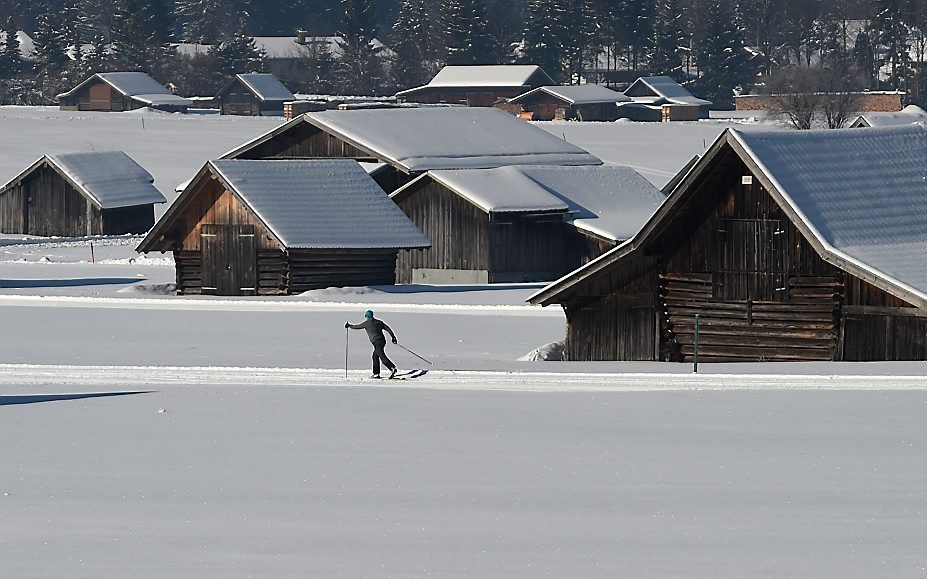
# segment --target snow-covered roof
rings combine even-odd
[[[525,101],[540,93],[546,93],[572,105],[627,102],[632,100],[623,94],[612,90],[604,86],[596,84],[583,84],[585,85],[561,86],[545,86],[534,89],[514,98],[510,102],[516,103]]]
[[[337,137],[406,172],[415,172],[435,169],[486,168],[516,164],[599,165],[601,160],[582,149],[499,109],[470,107],[429,107],[367,110],[327,111],[307,113],[225,154],[222,158],[234,158],[303,122],[307,122]]]
[[[538,66],[534,65],[445,65],[427,85],[413,88],[398,92],[397,96],[413,94],[425,89],[475,87],[496,88],[507,88],[526,87],[556,84],[549,75]]]
[[[918,122],[927,122],[927,111],[920,107],[912,104],[905,107],[902,111],[896,112],[872,112],[861,115],[850,125],[857,128],[860,127],[880,127],[902,125]]]
[[[32,61],[35,60],[35,45],[31,36],[23,30],[18,30],[16,36],[19,41],[19,50],[22,60]],[[7,34],[5,31],[0,31],[0,45],[5,45]]]
[[[756,176],[811,242],[823,259],[921,307],[927,307],[927,261],[921,258],[927,251],[927,125],[919,123],[903,126],[836,131],[765,131],[745,133],[731,129],[726,130],[695,167],[676,187],[666,202],[634,238],[549,286],[531,298],[535,303],[548,303],[560,293],[587,276],[599,271],[641,247],[650,234],[690,192],[700,175],[726,147],[732,147],[755,170]]]
[[[148,75],[141,72],[110,72],[95,74],[68,92],[58,95],[58,99],[72,96],[87,84],[95,79],[99,79],[108,84],[114,89],[120,93],[131,98],[150,105],[167,105],[186,106],[190,104],[189,100],[173,94]]]
[[[245,74],[237,74],[236,77],[252,91],[259,100],[266,101],[290,101],[295,100],[294,96],[273,74],[265,73],[247,73]]]
[[[713,104],[709,101],[695,97],[691,93],[670,77],[666,76],[656,76],[639,78],[626,89],[625,94],[633,100],[640,102],[647,102],[661,100],[665,103],[700,106],[708,106]],[[634,92],[643,92],[643,95],[634,96]]]
[[[241,197],[285,246],[292,248],[332,249],[377,248],[421,248],[431,246],[427,239],[355,161],[344,159],[325,160],[228,160],[210,161],[209,165],[225,183]]]
[[[657,188],[630,167],[610,165],[594,166],[511,166],[491,169],[430,171],[418,179],[430,178],[446,187],[488,213],[542,212],[565,213],[565,219],[578,229],[613,242],[623,241],[634,235],[664,201],[665,197]],[[392,194],[392,198],[399,199],[414,188],[416,180]]]
[[[21,173],[4,185],[3,190],[21,181],[35,170],[46,164],[66,178],[75,188],[102,209],[107,209],[166,202],[165,198],[153,184],[153,178],[150,174],[123,151],[98,151],[49,155],[43,156]]]
[[[569,207],[563,200],[546,190],[523,172],[521,166],[507,166],[493,169],[440,170],[431,171],[419,178],[423,179],[429,177],[453,191],[487,213],[533,213],[556,212],[565,213]],[[393,193],[392,198],[400,197],[404,192],[405,187]]]

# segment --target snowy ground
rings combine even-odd
[[[920,454],[927,444],[927,363],[703,365],[698,376],[681,364],[520,362],[516,359],[539,345],[563,338],[564,317],[558,308],[537,308],[523,303],[539,284],[443,287],[417,286],[322,290],[284,298],[189,298],[170,294],[174,273],[169,255],[136,256],[137,237],[53,240],[4,235],[0,245],[0,577],[403,576],[770,576],[911,577],[927,574],[927,470]],[[205,160],[266,129],[279,120],[136,114],[95,115],[1,108],[0,125],[20,132],[21,148],[0,145],[0,173],[18,170],[55,143],[53,150],[71,150],[83,142],[124,148],[153,172],[166,194]],[[669,124],[541,124],[612,162],[633,164],[659,184],[729,124],[713,121]],[[368,306],[394,326],[402,343],[436,362],[431,367],[392,345],[387,349],[402,368],[428,368],[424,377],[402,382],[367,381],[370,348],[362,332],[350,333],[349,376],[344,378],[345,319],[358,320]]]

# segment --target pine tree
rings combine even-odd
[[[391,47],[395,54],[392,65],[392,76],[399,87],[409,87],[424,84],[431,76],[433,69],[433,58],[431,20],[425,0],[402,0],[398,18],[393,28],[393,42]]]
[[[21,70],[21,63],[20,42],[17,35],[18,31],[14,18],[11,14],[7,19],[4,29],[5,35],[5,39],[0,48],[0,77],[5,78],[11,78],[16,76]]]
[[[237,31],[228,39],[214,46],[213,50],[216,58],[219,72],[226,76],[232,76],[239,73],[256,72],[262,70],[264,55],[257,47],[253,38],[248,35],[246,22],[242,20]]]
[[[877,42],[887,49],[885,54],[880,64],[889,65],[891,71],[889,82],[893,88],[899,87],[903,81],[907,60],[907,46],[908,28],[904,22],[908,11],[904,0],[872,0],[876,12],[876,16],[873,23],[877,32],[876,36]]]
[[[84,37],[81,25],[80,12],[76,1],[70,0],[63,5],[61,10],[63,29],[62,33],[66,41],[67,48],[74,62],[79,68],[82,63],[83,57],[82,51],[83,49]]]
[[[441,13],[446,51],[445,60],[446,64],[456,65],[491,64],[492,60],[490,43],[487,32],[487,15],[485,6],[481,0],[445,0],[442,4]]]
[[[521,60],[525,63],[538,65],[548,73],[555,81],[562,82],[563,76],[565,53],[563,42],[563,20],[564,12],[559,0],[529,0],[526,9],[524,34]]]
[[[382,85],[383,72],[379,49],[373,43],[377,33],[377,18],[374,0],[342,0],[342,18],[339,33],[339,45],[341,53],[338,59],[345,90],[350,94],[365,95],[375,93]]]
[[[170,19],[163,3],[146,0],[116,0],[113,12],[112,47],[113,56],[117,64],[128,70],[137,70],[151,73],[162,65],[172,52],[170,45],[171,35]]]
[[[251,11],[251,0],[176,0],[174,13],[177,21],[180,36],[184,41],[197,43],[216,44],[233,35],[236,31],[242,18],[248,19]]]
[[[671,76],[679,72],[682,63],[681,61],[680,52],[686,41],[686,36],[683,28],[681,7],[678,0],[661,0],[658,5],[654,22],[651,46],[652,51],[650,55],[650,69],[659,74]]]
[[[50,69],[55,70],[62,70],[69,61],[65,52],[66,44],[61,23],[57,17],[57,12],[47,3],[43,3],[42,8],[37,17],[33,34],[33,39],[35,46],[35,58],[37,66],[40,70]]]
[[[563,37],[564,52],[566,59],[566,78],[571,83],[579,83],[584,71],[586,63],[592,60],[594,51],[593,44],[597,38],[595,13],[593,13],[591,0],[564,0],[566,8],[566,16],[564,20]]]
[[[323,38],[316,41],[310,40],[305,48],[302,63],[303,69],[308,80],[302,88],[307,92],[315,94],[333,94],[336,90],[335,79],[337,75],[338,64],[333,55],[328,40]]]
[[[706,4],[708,8],[705,17],[706,27],[700,47],[698,64],[703,74],[696,84],[702,96],[712,101],[717,107],[729,107],[733,105],[734,88],[751,80],[752,74],[750,56],[746,51],[740,20],[733,0],[720,0]]]

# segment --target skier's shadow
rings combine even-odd
[[[81,393],[61,394],[12,395],[0,395],[0,406],[9,405],[34,404],[38,403],[107,397],[122,396],[151,393],[155,391],[121,391],[119,392]]]

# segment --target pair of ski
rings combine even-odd
[[[407,371],[398,373],[394,376],[392,378],[386,377],[381,378],[377,377],[371,377],[371,379],[380,379],[387,380],[398,381],[417,378],[423,376],[427,373],[427,370],[421,369],[414,369]]]

